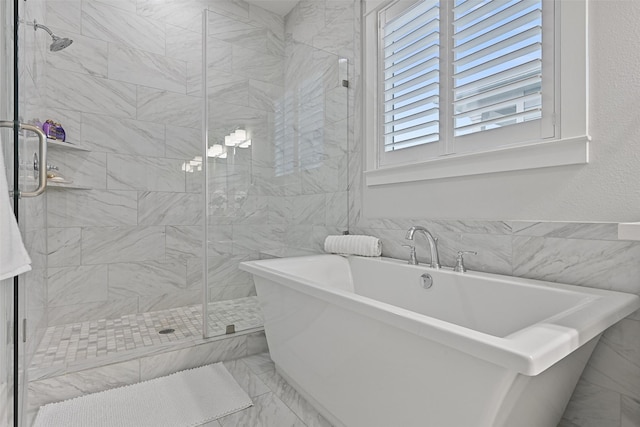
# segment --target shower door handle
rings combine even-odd
[[[46,190],[47,182],[47,141],[46,136],[42,130],[39,127],[22,123],[18,123],[18,128],[24,130],[36,133],[38,137],[38,175],[38,187],[33,191],[28,192],[26,191],[18,193],[20,197],[36,197],[42,194]],[[0,121],[0,127],[14,128],[14,122],[10,121]]]

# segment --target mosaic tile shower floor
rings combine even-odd
[[[32,362],[32,367],[45,368],[60,364],[113,355],[125,351],[186,340],[201,339],[202,311],[200,306],[187,306],[166,310],[126,315],[116,319],[104,319],[49,327],[46,331]],[[227,325],[234,324],[236,332],[263,327],[263,321],[256,296],[210,303],[208,320],[209,336],[225,335]],[[166,328],[174,329],[172,333],[162,334],[158,332]]]

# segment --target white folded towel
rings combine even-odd
[[[25,272],[31,270],[31,260],[24,246],[20,233],[10,202],[9,195],[9,191],[6,178],[6,171],[3,156],[3,148],[0,143],[0,280],[7,279]]]
[[[381,256],[382,251],[381,248],[382,244],[379,238],[373,236],[359,235],[330,235],[325,239],[324,246],[325,252],[329,253],[357,255],[364,256]]]

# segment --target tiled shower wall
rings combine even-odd
[[[188,282],[187,267],[194,255],[183,250],[185,237],[202,222],[200,188],[195,177],[186,175],[181,166],[200,153],[201,100],[195,83],[200,72],[201,13],[205,6],[201,1],[177,2],[135,1],[47,0],[45,22],[54,32],[74,40],[70,47],[60,52],[47,52],[47,117],[62,122],[69,141],[84,145],[89,151],[50,150],[50,162],[59,167],[62,174],[88,190],[56,189],[48,190],[48,301],[50,325],[102,318],[198,303],[201,295],[200,286]]]

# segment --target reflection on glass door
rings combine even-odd
[[[221,29],[247,28],[246,20],[217,9],[215,3],[205,12],[204,37],[203,97],[206,103],[204,158],[206,213],[206,259],[203,271],[206,298],[205,311],[208,337],[262,327],[262,321],[252,277],[238,268],[240,262],[268,257],[292,256],[321,252],[321,244],[327,234],[340,234],[348,229],[348,57],[285,36],[287,29],[304,27],[306,22],[287,19],[303,16],[295,10],[283,18],[252,5],[251,14],[272,19],[251,19],[252,31],[239,31],[232,37]],[[352,39],[354,24],[345,25]],[[254,35],[259,33],[264,35],[259,41]],[[345,8],[353,7],[348,1]]]

